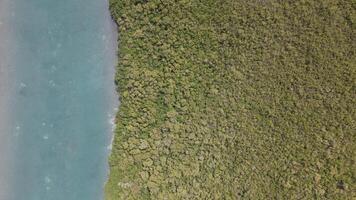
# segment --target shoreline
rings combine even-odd
[[[109,105],[110,109],[108,109],[108,113],[109,125],[106,151],[105,162],[106,167],[105,172],[104,182],[102,187],[103,195],[103,199],[105,199],[105,187],[109,179],[110,175],[110,170],[109,163],[110,157],[112,153],[112,148],[115,135],[116,125],[116,117],[120,103],[119,100],[119,94],[116,89],[115,78],[116,71],[116,67],[118,60],[118,54],[117,56],[118,48],[118,31],[117,25],[113,18],[109,9],[109,1],[106,1],[106,12],[107,24],[104,25],[108,27],[109,31],[107,40],[104,40],[105,46],[105,51],[107,51],[107,60],[110,61],[111,68],[106,69],[108,74],[112,74],[110,78],[111,82],[108,93],[110,101]],[[113,49],[114,53],[112,54]]]

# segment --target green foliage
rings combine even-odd
[[[355,3],[351,0],[282,0],[204,0],[111,0],[110,7],[113,16],[119,26],[119,63],[117,69],[117,83],[122,102],[117,117],[117,129],[110,162],[111,173],[106,188],[106,200],[125,199],[229,199],[356,199],[356,142],[355,31]]]

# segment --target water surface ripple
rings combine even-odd
[[[11,170],[6,173],[7,183],[12,185],[10,194],[6,194],[7,200],[97,200],[103,198],[103,188],[107,173],[107,159],[112,128],[110,122],[116,106],[114,83],[114,72],[116,44],[116,37],[108,10],[108,3],[104,0],[18,0],[10,1],[0,0],[8,6],[6,19],[8,30],[12,30],[11,38],[7,46],[10,59],[9,65],[0,60],[7,70],[12,72],[11,83],[2,85],[12,91],[8,96],[7,127],[2,129],[1,137],[11,137],[11,162]],[[5,183],[4,178],[0,175],[0,184]],[[5,115],[3,111],[0,115]]]

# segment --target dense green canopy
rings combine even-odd
[[[354,0],[166,0],[111,0],[110,9],[119,27],[119,63],[117,69],[117,81],[121,104],[117,119],[117,129],[110,162],[111,173],[106,188],[106,200],[126,199],[327,199],[356,199],[356,114],[356,72],[355,39],[356,5]]]

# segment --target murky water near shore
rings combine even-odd
[[[2,118],[6,117],[6,130],[4,125],[0,136],[8,137],[11,144],[11,155],[10,170],[6,172],[8,181],[11,186],[5,200],[97,200],[103,198],[103,189],[107,174],[107,161],[113,124],[110,122],[117,106],[114,82],[114,68],[116,61],[116,31],[110,17],[107,0],[16,0],[10,1],[0,0],[8,5],[6,20],[2,20],[11,32],[11,40],[6,44],[8,63],[3,65],[3,76],[5,69],[11,74],[10,80],[1,87],[10,90],[9,94],[0,96],[7,101],[6,105],[7,111],[0,112]],[[4,24],[0,28],[4,29]]]

